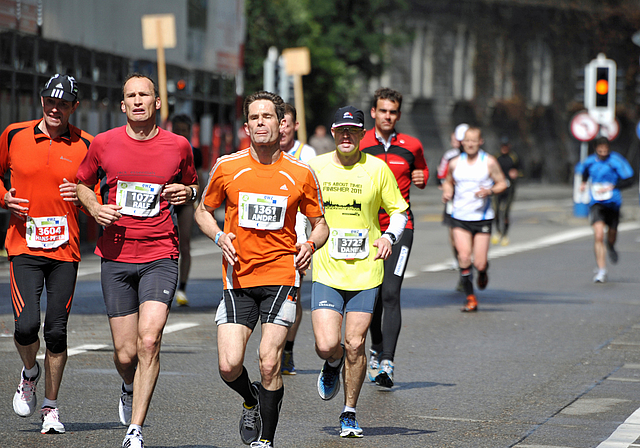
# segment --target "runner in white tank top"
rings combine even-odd
[[[477,154],[474,161],[470,163],[467,153],[463,153],[459,156],[456,167],[452,174],[455,185],[455,192],[453,200],[452,218],[464,221],[473,221],[490,220],[494,218],[494,212],[491,206],[491,201],[489,196],[479,197],[476,193],[481,189],[491,189],[495,181],[491,178],[488,166],[489,155],[484,150],[480,149]]]
[[[495,217],[489,196],[503,192],[507,186],[503,173],[496,159],[479,148],[483,143],[481,131],[478,127],[469,127],[462,142],[465,153],[452,160],[449,165],[449,171],[443,185],[443,202],[453,199],[452,223],[454,243],[458,252],[458,260],[460,268],[460,279],[467,297],[466,305],[462,309],[463,313],[477,311],[477,300],[473,290],[472,275],[473,264],[478,272],[477,286],[482,290],[487,286],[488,281],[487,270],[488,266],[487,259],[491,233],[491,220]]]

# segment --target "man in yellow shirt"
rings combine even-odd
[[[384,161],[359,150],[359,144],[365,133],[363,112],[351,106],[337,110],[332,130],[337,150],[312,159],[309,163],[315,171],[322,190],[325,209],[325,217],[330,229],[330,236],[326,244],[313,255],[312,318],[317,353],[325,362],[318,379],[318,391],[322,399],[331,400],[340,390],[340,371],[344,365],[345,396],[343,412],[340,416],[341,437],[363,437],[355,415],[357,400],[363,383],[367,362],[365,352],[365,339],[371,320],[378,288],[383,281],[384,271],[383,261],[391,254],[393,244],[399,240],[406,225],[408,204],[403,198],[394,175]],[[390,216],[390,226],[382,235],[377,213],[382,206]],[[343,320],[346,334],[343,346],[341,334]]]

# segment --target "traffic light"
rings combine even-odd
[[[609,91],[609,67],[597,67],[596,70],[595,95],[595,107],[608,107]]]
[[[617,74],[615,61],[606,58],[604,54],[600,53],[595,59],[585,66],[585,106],[589,114],[594,118],[597,123],[607,125],[615,120],[616,88],[616,82]]]

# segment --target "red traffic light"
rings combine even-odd
[[[177,81],[176,86],[178,90],[184,90],[186,86],[186,81],[183,79],[181,79]]]

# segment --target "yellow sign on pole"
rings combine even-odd
[[[302,76],[307,75],[311,72],[310,54],[308,47],[297,47],[282,50],[282,55],[285,61],[285,69],[288,75],[292,75],[294,79],[294,89],[295,105],[300,126],[298,130],[298,138],[303,144],[307,142],[306,125]]]
[[[161,103],[161,121],[164,123],[168,118],[167,83],[166,76],[166,66],[164,48],[174,48],[176,43],[175,16],[172,14],[159,14],[155,15],[143,15],[142,21],[143,49],[157,49],[158,78],[158,84]]]

